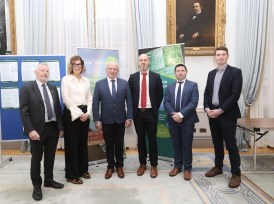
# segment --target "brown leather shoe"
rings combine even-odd
[[[118,167],[117,169],[117,173],[119,178],[124,178],[125,175],[122,167]]]
[[[233,174],[229,182],[228,186],[231,188],[236,188],[240,186],[241,180],[241,176],[240,176]]]
[[[107,179],[111,178],[114,171],[114,170],[109,168],[109,170],[108,168],[105,174],[105,179]]]
[[[184,179],[186,180],[190,180],[192,178],[191,171],[184,171]]]
[[[215,177],[215,176],[223,173],[222,169],[216,168],[218,167],[213,167],[212,169],[205,173],[205,176],[208,177]]]
[[[174,169],[169,172],[169,176],[173,177],[177,175],[177,174],[181,172],[181,170],[175,167]]]
[[[146,169],[146,165],[145,164],[141,164],[137,171],[137,175],[140,176],[142,176],[144,173]]]
[[[151,166],[151,170],[150,175],[152,178],[156,178],[158,175],[157,166]]]

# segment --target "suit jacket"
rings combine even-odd
[[[183,123],[188,124],[193,124],[199,122],[199,119],[196,110],[198,103],[199,97],[198,86],[196,82],[188,81],[190,80],[185,80],[184,88],[183,88],[181,100],[181,108],[180,113],[184,116],[183,121]],[[176,83],[178,82],[175,82],[167,86],[166,92],[164,98],[164,106],[168,114],[168,118],[169,122],[173,122],[172,115],[173,112],[177,112],[175,110],[175,95],[178,93],[175,93]]]
[[[189,18],[184,28],[183,33],[189,37],[187,38],[191,38],[193,34],[197,32],[201,35],[205,32],[206,24],[206,15],[202,12],[196,16],[197,17],[193,19],[193,15]]]
[[[240,96],[242,88],[243,79],[241,70],[235,67],[230,66],[228,65],[224,73],[220,83],[219,94],[219,104],[220,108],[225,112],[219,116],[228,119],[236,120],[236,119],[241,117],[241,115],[238,104],[237,102]],[[218,69],[215,69],[209,72],[206,86],[204,94],[204,108],[208,108],[213,109],[212,99],[213,97],[214,81],[217,70]]]
[[[119,78],[117,78],[117,91],[115,101],[113,100],[109,87],[107,78],[97,81],[95,87],[92,106],[94,122],[99,121],[105,124],[114,124],[115,122],[119,124],[124,123],[128,119],[133,119],[133,110],[132,99],[129,87],[127,81]],[[101,116],[99,113],[99,109],[101,105]]]
[[[45,121],[45,108],[42,96],[39,89],[37,84],[36,81],[25,85],[21,87],[19,96],[20,110],[21,119],[24,127],[24,131],[27,135],[33,130],[37,131],[39,135],[41,135],[44,129]],[[58,92],[56,87],[47,83],[47,85],[51,93],[54,105],[54,109],[59,130],[63,130],[62,118],[62,114],[59,97]]]
[[[149,71],[149,94],[152,107],[154,115],[158,118],[158,111],[163,98],[163,90],[162,81],[159,74]],[[133,100],[133,114],[134,118],[136,117],[137,113],[140,95],[140,72],[136,72],[136,73],[130,75],[129,81],[129,85],[131,92]]]

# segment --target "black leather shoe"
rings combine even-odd
[[[65,186],[64,185],[53,180],[51,181],[45,181],[44,183],[44,187],[50,187],[56,189],[61,189]]]
[[[33,193],[32,195],[33,199],[37,201],[42,200],[42,194],[41,187],[39,186],[34,186]]]

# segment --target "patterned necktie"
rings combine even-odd
[[[181,104],[181,84],[184,82],[178,82],[179,84],[176,97],[175,111],[178,112],[180,111],[181,107],[180,108]]]
[[[146,108],[147,91],[147,87],[146,78],[147,73],[142,73],[143,76],[142,81],[141,88],[142,86],[141,91],[141,108]]]
[[[115,102],[116,93],[115,80],[111,80],[112,82],[112,97]]]
[[[50,101],[48,93],[46,89],[46,88],[45,84],[42,85],[43,89],[43,93],[46,106],[48,116],[48,120],[52,119],[53,117],[53,112]]]

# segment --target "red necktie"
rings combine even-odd
[[[147,73],[142,73],[143,76],[142,81],[141,96],[141,108],[146,108],[146,104],[147,92],[146,93],[147,88],[146,77]]]

